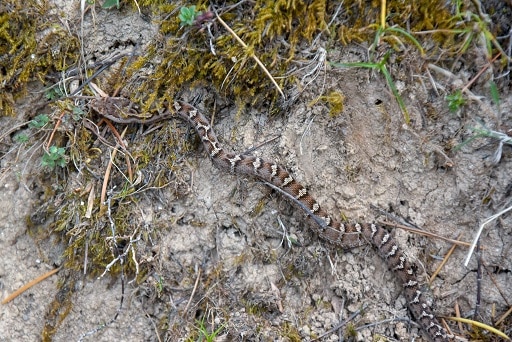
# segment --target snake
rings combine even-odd
[[[108,106],[95,104],[93,108],[103,116],[117,123],[137,123],[148,124],[177,116],[188,122],[194,129],[200,138],[206,152],[214,165],[219,169],[231,174],[252,176],[282,191],[305,211],[311,222],[310,226],[320,238],[335,246],[345,249],[350,249],[370,243],[402,283],[404,294],[410,311],[419,325],[431,341],[436,342],[454,341],[454,336],[447,333],[434,314],[432,307],[424,298],[425,294],[420,285],[417,265],[406,254],[387,230],[381,225],[375,222],[365,223],[343,223],[326,212],[304,186],[300,183],[281,165],[247,153],[239,154],[224,149],[217,138],[206,116],[195,107],[187,102],[176,100],[169,109],[155,116],[144,117],[127,115],[128,111],[122,111],[123,115],[119,114],[121,105]]]

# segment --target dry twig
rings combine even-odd
[[[2,301],[2,304],[5,304],[9,302],[30,288],[46,279],[47,278],[56,273],[63,267],[61,265],[60,267],[52,270],[30,281],[7,297]]]

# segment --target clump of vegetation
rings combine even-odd
[[[329,106],[329,116],[334,117],[342,113],[344,106],[343,108],[343,103],[345,99],[345,97],[340,92],[336,91],[332,91],[326,95],[321,96],[319,99],[322,101],[326,102]]]
[[[239,4],[235,7],[215,8],[233,32],[227,32],[213,15],[212,10],[202,3],[191,6],[181,6],[167,3],[157,6],[162,13],[175,13],[160,24],[161,35],[181,38],[155,42],[147,54],[128,67],[127,77],[118,80],[117,86],[124,83],[126,79],[137,74],[137,70],[157,56],[161,60],[152,76],[133,90],[134,101],[143,104],[143,111],[162,107],[185,88],[206,84],[228,96],[251,105],[278,106],[282,101],[280,93],[251,57],[256,56],[268,70],[270,74],[276,76],[285,74],[302,48],[299,43],[309,44],[323,35],[329,44],[359,42],[371,42],[370,49],[375,60],[361,61],[358,66],[372,68],[381,71],[397,100],[407,123],[409,115],[406,106],[394,85],[392,69],[389,64],[390,55],[413,46],[421,56],[433,57],[441,51],[447,49],[455,55],[464,52],[473,41],[464,36],[464,32],[473,33],[474,25],[459,13],[464,13],[462,2],[451,8],[443,1],[433,1],[415,0],[408,4],[392,1],[386,2],[387,8],[354,1],[346,1],[341,4],[317,0],[308,2],[276,0],[272,1],[258,1],[254,4]],[[278,86],[282,89],[292,88],[297,81],[293,75],[278,79]],[[196,21],[203,13],[211,13],[208,22]],[[384,47],[386,57],[378,57],[376,52]],[[423,38],[428,39],[428,51],[424,47]],[[236,42],[235,33],[243,44]]]
[[[57,166],[62,167],[66,166],[65,148],[61,147],[59,147],[52,145],[48,150],[48,151],[43,154],[42,161],[42,166],[47,167],[52,170]]]
[[[32,120],[29,122],[29,126],[30,128],[41,129],[49,123],[50,119],[48,115],[44,114],[39,114]]]
[[[102,8],[109,9],[115,7],[118,9],[120,8],[120,1],[118,0],[107,0],[102,4]]]
[[[459,89],[452,94],[446,95],[445,98],[448,103],[448,107],[451,112],[455,112],[459,110],[461,106],[465,104],[467,102],[466,101],[463,97],[461,90]]]
[[[188,39],[172,40],[154,43],[164,46],[163,50],[155,46],[150,49],[150,53],[130,66],[128,74],[134,74],[138,68],[151,60],[157,54],[163,59],[149,80],[140,86],[134,93],[141,94],[153,94],[146,98],[139,98],[137,102],[143,102],[145,110],[155,106],[160,109],[164,102],[168,102],[185,87],[198,84],[207,83],[220,91],[224,90],[233,97],[240,98],[246,103],[259,104],[270,101],[274,102],[281,96],[252,57],[256,56],[267,67],[272,75],[284,74],[296,52],[297,44],[304,39],[309,41],[327,27],[325,20],[326,2],[317,0],[309,4],[302,1],[291,3],[286,1],[266,2],[258,2],[254,5],[250,4],[242,4],[233,10],[224,11],[217,9],[227,23],[245,45],[237,43],[233,35],[222,27],[215,18],[200,26],[193,25],[201,12],[208,13],[208,8],[200,4],[195,7],[179,7],[175,4],[166,4],[159,7],[163,13],[178,13],[162,23],[160,29],[163,35],[183,35]],[[291,46],[283,46],[280,39],[286,35]],[[286,87],[291,78],[278,81],[280,87]],[[246,14],[249,9],[255,16]]]
[[[192,26],[196,20],[196,18],[202,14],[202,12],[196,10],[196,6],[192,6],[188,7],[182,7],[180,10],[179,18],[182,26]]]
[[[218,334],[224,329],[224,325],[221,325],[212,331],[209,331],[212,329],[209,329],[205,323],[206,315],[204,315],[201,320],[196,320],[196,328],[199,335],[197,341],[201,341],[212,342],[216,341]]]
[[[78,61],[78,42],[76,38],[68,34],[67,30],[57,21],[48,21],[47,14],[51,5],[46,1],[30,0],[26,1],[12,0],[4,0],[0,6],[0,71],[0,115],[14,115],[14,102],[26,94],[27,84],[35,78],[44,79],[49,73],[66,70]]]

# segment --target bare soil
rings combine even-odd
[[[44,339],[41,335],[55,295],[62,293],[57,284],[75,276],[72,304],[52,339],[56,341],[80,340],[99,341],[173,341],[198,340],[199,321],[204,317],[207,328],[221,328],[217,341],[307,341],[331,329],[364,306],[364,311],[350,322],[356,328],[375,323],[358,331],[357,341],[371,341],[380,337],[400,341],[425,341],[416,323],[410,321],[400,284],[370,246],[343,251],[318,239],[309,229],[303,214],[284,198],[256,180],[217,171],[200,147],[181,163],[179,176],[186,188],[179,197],[169,188],[148,191],[138,196],[131,221],[145,232],[161,226],[156,238],[138,243],[140,264],[152,264],[152,271],[142,283],[131,282],[133,275],[126,275],[124,305],[114,323],[89,335],[83,336],[116,316],[122,294],[120,278],[77,276],[65,269],[28,290],[8,304],[0,305],[0,341],[34,341]],[[420,71],[423,61],[413,53],[393,74],[412,118],[410,127],[405,125],[399,108],[381,76],[364,69],[339,69],[327,66],[284,115],[274,116],[263,108],[247,108],[240,117],[234,104],[219,97],[221,111],[215,114],[214,128],[225,147],[240,152],[276,137],[253,153],[286,166],[332,215],[353,221],[394,220],[383,216],[385,212],[423,230],[447,238],[472,241],[481,221],[510,206],[512,150],[505,144],[499,164],[491,162],[499,143],[489,138],[476,139],[457,150],[452,149],[472,137],[471,128],[481,124],[499,131],[511,118],[512,99],[509,87],[500,89],[502,102],[499,109],[490,101],[484,82],[472,89],[480,98],[469,102],[458,113],[449,113],[443,92],[436,93]],[[36,277],[63,263],[63,246],[51,239],[34,239],[26,222],[42,195],[40,184],[54,178],[41,172],[36,148],[19,152],[2,141],[0,204],[0,291],[3,298]],[[478,319],[489,324],[509,308],[512,295],[512,218],[507,213],[485,227],[479,241],[484,250],[463,267],[469,248],[457,247],[430,287],[439,316],[453,316],[457,304],[462,317],[471,316],[478,301]],[[135,13],[103,11],[84,17],[85,51],[98,59],[130,48],[133,41],[147,42],[157,29]],[[420,264],[425,283],[453,244],[437,238],[428,238],[397,228],[392,230],[401,247]],[[0,117],[1,133],[33,116],[34,95],[20,105],[17,118]],[[345,98],[343,112],[332,119],[324,102],[311,102],[326,92],[340,91]],[[326,60],[351,62],[365,59],[366,48],[353,46],[329,52]],[[447,86],[464,84],[476,74],[474,70],[460,70],[456,80],[431,72],[437,83]],[[344,327],[325,336],[322,341],[336,341],[348,330]],[[70,182],[80,182],[80,174],[60,174]],[[185,123],[178,122],[183,140],[190,139]],[[477,256],[481,258],[481,283],[478,279]],[[196,105],[207,112],[203,101]],[[71,13],[77,9],[72,6],[64,11]]]

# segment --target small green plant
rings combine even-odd
[[[448,95],[444,98],[448,101],[448,106],[450,111],[452,112],[456,112],[461,106],[465,104],[465,100],[462,95],[462,91],[461,90],[457,90],[456,92],[450,95]]]
[[[403,36],[409,40],[418,49],[422,56],[426,55],[425,54],[424,49],[418,41],[414,36],[405,30],[399,27],[395,26],[391,27],[387,27],[382,25],[378,25],[377,29],[373,44],[371,45],[370,50],[374,51],[380,43],[381,40],[386,36],[390,37],[393,41],[397,42],[402,45],[403,44],[399,36]]]
[[[25,143],[29,141],[29,136],[23,133],[15,136],[14,140],[18,143],[23,144],[21,143]]]
[[[41,162],[42,166],[50,168],[52,170],[57,166],[63,167],[66,165],[65,148],[52,145],[44,154]]]
[[[157,280],[155,284],[155,286],[157,290],[158,294],[161,294],[163,290],[163,286],[164,280],[165,280],[163,276],[157,275]]]
[[[386,8],[386,2],[382,0],[381,4],[380,19],[380,23],[371,25],[371,27],[376,27],[376,34],[373,43],[369,50],[375,51],[379,45],[381,40],[386,36],[390,36],[393,40],[402,44],[401,40],[398,36],[402,36],[406,38],[414,44],[423,56],[425,55],[424,49],[415,37],[405,30],[397,26],[387,27],[386,18],[387,13]],[[329,63],[336,67],[359,67],[375,69],[381,72],[384,76],[388,85],[396,100],[403,114],[406,124],[410,124],[410,116],[390,73],[386,65],[391,52],[387,51],[380,61],[376,63],[367,62],[345,63]]]
[[[222,325],[216,329],[216,330],[211,333],[209,333],[207,328],[205,325],[205,316],[202,316],[204,317],[200,320],[202,321],[196,320],[197,325],[196,328],[197,329],[199,334],[199,338],[198,341],[202,341],[211,342],[215,341],[217,336],[224,327],[224,325]]]
[[[461,32],[458,30],[454,30],[453,33],[465,33],[465,38],[463,46],[460,52],[461,54],[465,52],[470,45],[471,42],[475,40],[479,44],[483,43],[488,58],[491,58],[492,54],[492,46],[502,53],[503,56],[509,56],[504,51],[496,38],[488,26],[491,20],[484,15],[473,14],[470,10],[462,11],[465,2],[458,0],[455,3],[455,7],[456,13],[453,19],[459,23],[467,23],[466,28]]]
[[[389,50],[378,63],[361,62],[349,63],[337,63],[331,62],[330,64],[335,67],[361,67],[365,68],[376,69],[381,72],[384,76],[388,85],[394,96],[403,114],[406,123],[409,124],[410,120],[410,117],[407,109],[390,74],[386,66],[386,63],[390,54]]]
[[[490,90],[491,98],[497,107],[500,108],[500,97],[498,89],[496,84],[494,81],[490,81]]]
[[[78,121],[82,119],[85,115],[86,114],[82,108],[75,106],[73,106],[72,109],[72,118],[76,121]]]
[[[469,127],[473,134],[470,138],[458,145],[454,149],[454,151],[458,151],[464,146],[473,141],[479,138],[491,138],[497,140],[498,146],[492,158],[492,162],[495,164],[498,164],[502,157],[503,145],[506,144],[512,146],[512,138],[505,133],[493,130],[488,128],[482,124],[475,127]]]
[[[182,7],[180,10],[179,18],[181,22],[181,26],[192,26],[194,23],[197,17],[201,15],[203,13],[200,11],[196,11],[196,7],[197,6],[193,5],[189,7]]]
[[[45,96],[46,98],[51,101],[56,100],[63,97],[65,95],[61,89],[57,87],[54,87],[47,90],[46,89]]]
[[[39,114],[32,120],[29,122],[28,126],[31,128],[40,129],[44,127],[50,120],[47,114]]]

